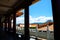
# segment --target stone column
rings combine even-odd
[[[49,25],[47,25],[47,40],[50,40],[50,36]]]

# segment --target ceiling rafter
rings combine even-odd
[[[13,8],[7,5],[0,4],[0,7],[2,7]]]

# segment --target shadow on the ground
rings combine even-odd
[[[22,40],[20,38],[16,36],[16,37],[15,39],[12,33],[10,33],[6,32],[1,29],[3,28],[0,28],[0,40]]]

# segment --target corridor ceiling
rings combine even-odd
[[[0,0],[0,15],[8,14],[7,11],[11,9],[12,9],[18,5],[23,3],[25,1],[23,0]],[[36,3],[36,2],[40,0],[35,0],[31,2],[33,3],[32,4]],[[21,6],[22,6],[22,5],[21,4]]]

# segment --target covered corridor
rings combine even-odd
[[[0,40],[30,40],[29,39],[29,30],[28,28],[29,28],[29,8],[30,5],[35,3],[39,1],[37,0],[0,0]],[[25,28],[24,32],[25,30],[24,38],[23,36],[22,39],[20,38],[18,38],[18,34],[16,34],[16,17],[20,16],[24,13],[19,13],[19,15],[17,14],[19,10],[23,10],[21,9],[25,9]],[[13,27],[11,29],[11,21],[13,18]],[[25,32],[28,32],[28,33],[27,33]],[[27,18],[28,18],[28,19],[27,20]],[[28,22],[27,23],[27,21],[28,21]],[[26,30],[28,30],[28,31],[27,31]],[[28,27],[27,27],[27,26],[28,26]]]
[[[29,7],[31,4],[33,4],[39,1],[39,0],[0,0],[0,40],[29,40],[30,37],[30,35],[29,35]],[[59,31],[58,29],[60,29],[60,21],[57,20],[60,20],[59,16],[60,17],[60,15],[59,15],[60,11],[59,10],[60,10],[60,5],[59,5],[60,3],[59,3],[60,1],[59,0],[55,1],[55,0],[52,0],[52,8],[53,8],[54,29],[55,31],[54,30],[55,34],[54,35],[56,36],[54,38],[55,38],[55,40],[60,39],[58,36],[60,36],[59,34],[60,34],[59,32],[56,32]],[[25,9],[25,16],[24,17],[25,17],[25,29],[24,29],[24,32],[25,32],[24,36],[22,36],[22,38],[18,38],[18,34],[16,34],[16,17],[17,17],[16,14],[19,10]],[[11,28],[11,21],[13,19],[13,28]],[[8,26],[7,26],[7,23],[8,23]],[[57,3],[58,5],[55,4]],[[11,29],[13,30],[11,31]],[[57,35],[55,35],[57,33]],[[54,15],[54,14],[56,14]],[[59,26],[57,27],[57,26]],[[57,6],[58,6],[58,7]],[[27,22],[28,21],[28,22]],[[28,26],[28,27],[27,27]],[[28,33],[27,32],[28,32]],[[57,35],[58,35],[58,36]]]

